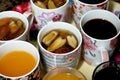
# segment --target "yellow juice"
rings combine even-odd
[[[27,52],[23,51],[14,51],[10,52],[1,58],[0,59],[0,74],[7,75],[5,76],[15,77],[23,75],[29,72],[34,68],[36,64],[36,60],[32,55]]]
[[[70,73],[62,72],[64,73],[59,73],[49,78],[48,80],[83,80],[81,79],[75,75]]]

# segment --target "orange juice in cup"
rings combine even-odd
[[[36,80],[40,80],[41,76],[40,74],[41,74],[39,63],[40,63],[40,58],[39,53],[36,47],[34,47],[31,43],[24,41],[16,40],[12,40],[14,41],[9,41],[0,46],[0,80],[34,80],[32,79]]]
[[[33,57],[35,56],[33,56],[29,53],[25,51],[19,50],[15,50],[17,51],[12,51],[3,56],[0,60],[0,73],[7,76],[13,76],[11,77],[19,76],[23,75],[27,73],[35,67],[36,63],[36,59]]]

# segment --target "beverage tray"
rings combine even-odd
[[[95,66],[92,66],[88,64],[81,58],[79,64],[77,68],[81,72],[83,73],[84,76],[86,77],[87,80],[92,80],[92,74],[95,68]],[[109,3],[109,11],[113,12],[113,13],[119,12],[119,15],[120,15],[120,12],[119,11],[120,11],[120,4],[118,2],[112,1],[110,0],[110,3]],[[34,34],[31,33],[32,31],[30,31],[30,34],[32,34],[30,35],[30,40],[27,40],[34,45],[37,47],[37,43],[36,40],[34,40],[33,38],[36,38],[36,37],[34,37]],[[32,26],[31,27],[34,32],[34,26],[32,25],[34,22],[30,23]],[[73,20],[71,24],[73,24],[74,26],[76,26]],[[14,7],[14,10],[18,11]],[[22,4],[22,6],[27,7]],[[31,35],[33,35],[33,37],[31,38]],[[36,31],[36,35],[38,31]],[[28,6],[29,4],[27,4]],[[22,11],[21,13],[23,13]],[[26,5],[26,4],[25,4]],[[19,5],[18,5],[19,6]],[[21,5],[20,5],[21,6]],[[120,17],[120,16],[119,17]],[[34,20],[33,21],[34,21]],[[31,21],[30,22],[31,22]]]

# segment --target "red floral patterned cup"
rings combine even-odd
[[[53,9],[47,9],[41,8],[34,4],[36,3],[32,2],[35,0],[30,0],[31,5],[32,9],[32,12],[36,19],[37,23],[37,28],[40,29],[48,22],[51,21],[55,22],[56,21],[61,21],[68,22],[70,16],[69,15],[69,10],[70,12],[69,8],[70,8],[69,4],[69,0],[66,0],[66,3],[63,5],[57,8]]]
[[[53,68],[57,66],[64,66],[71,67],[75,68],[78,64],[79,60],[81,56],[81,48],[82,40],[82,36],[79,30],[74,26],[68,23],[62,22],[50,22],[46,25],[39,31],[37,39],[39,50],[40,48],[40,54],[41,52],[42,60],[40,61],[44,61],[41,63],[43,63],[45,71],[49,71]],[[42,44],[41,45],[42,39],[45,35],[46,34],[50,31],[54,30],[56,29],[63,30],[67,30],[75,35],[78,41],[78,46],[76,46],[76,48],[71,51],[64,53],[58,54],[60,53],[51,52],[44,48]]]
[[[101,9],[99,10],[93,10],[89,11],[82,16],[80,22],[80,29],[83,36],[83,46],[84,50],[83,48],[84,55],[83,55],[86,62],[90,64],[91,65],[97,65],[101,63],[101,62],[108,61],[110,56],[112,55],[113,51],[116,47],[116,45],[118,41],[118,36],[120,33],[120,21],[118,17],[114,14],[113,13],[106,10],[101,10]],[[83,25],[87,22],[91,20],[93,20],[94,19],[99,19],[106,20],[113,24],[117,31],[117,34],[114,36],[110,38],[104,39],[100,39],[89,36],[90,35],[86,33],[83,29]],[[92,29],[92,26],[88,26],[91,27]],[[98,27],[97,25],[96,27]],[[106,27],[105,25],[104,27]]]
[[[92,3],[91,5],[90,3],[87,3],[87,1],[90,2],[90,1],[94,1],[94,0],[72,0],[73,1],[73,4],[72,4],[72,14],[73,14],[74,20],[77,26],[79,26],[79,21],[80,21],[82,15],[86,13],[86,12],[90,10],[94,10],[94,9],[105,9],[105,10],[108,9],[109,0],[105,0],[104,1],[102,0],[102,2],[100,2],[101,0],[96,0],[99,1],[98,3]],[[83,2],[84,1],[84,2]],[[99,3],[100,2],[100,3]]]

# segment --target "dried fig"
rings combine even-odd
[[[0,40],[2,40],[8,35],[10,30],[8,26],[4,25],[5,26],[0,26]]]

